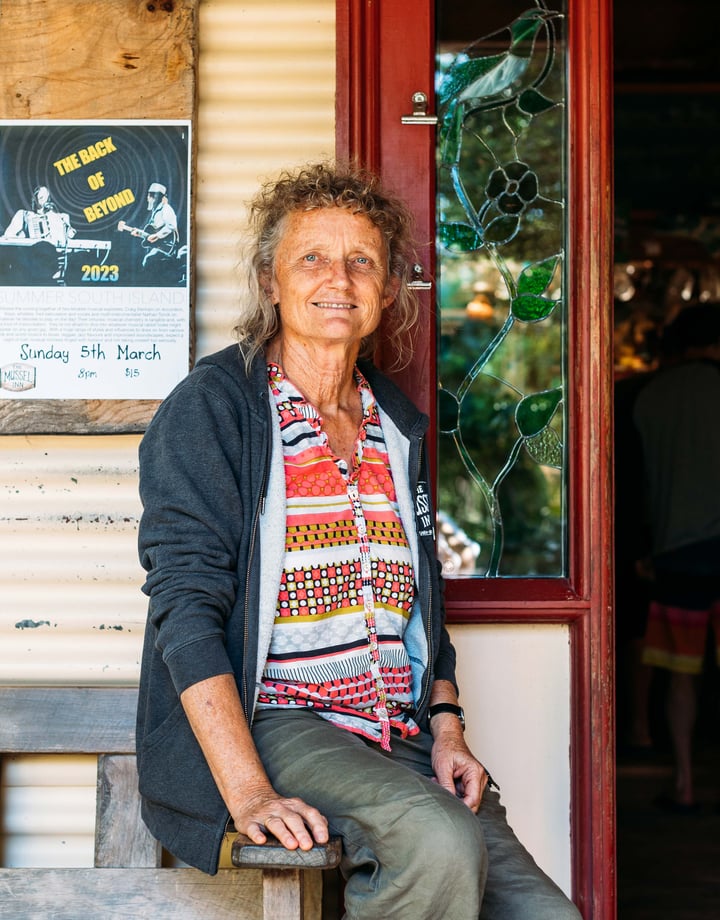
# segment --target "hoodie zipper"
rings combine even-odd
[[[266,492],[269,473],[271,451],[266,437],[265,461],[262,479],[260,486],[260,497],[255,509],[249,546],[245,579],[244,618],[243,640],[246,651],[249,644],[249,601],[253,559],[256,547],[260,516],[264,513],[266,500]],[[248,724],[252,727],[253,713],[248,711],[250,704],[247,676],[247,650],[244,657],[242,680],[242,699]],[[269,409],[267,402],[265,402],[267,416]]]

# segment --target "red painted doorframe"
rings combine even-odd
[[[613,920],[616,914],[614,767],[614,697],[612,611],[612,397],[612,61],[610,0],[569,0],[568,27],[569,119],[569,324],[569,577],[565,579],[457,579],[447,584],[447,609],[449,622],[516,623],[566,623],[571,631],[571,699],[572,837],[574,897],[586,920]],[[430,0],[337,0],[337,153],[375,169],[408,200],[416,215],[419,238],[429,243],[421,257],[428,277],[433,277],[434,263],[434,135],[432,127],[417,125],[398,130],[401,116],[411,111],[411,94],[421,89],[433,103],[434,5]],[[425,325],[414,362],[398,383],[433,417],[435,382],[428,370],[434,364],[434,306],[427,294]]]

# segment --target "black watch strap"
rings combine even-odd
[[[435,716],[442,713],[450,713],[456,715],[460,721],[462,728],[465,729],[465,719],[462,707],[449,703],[438,703],[440,704],[430,705],[428,712],[428,717],[430,720]]]

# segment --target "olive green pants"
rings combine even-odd
[[[542,872],[509,828],[498,794],[486,790],[478,816],[433,780],[430,759],[432,737],[424,733],[406,740],[393,735],[391,752],[383,752],[377,744],[334,726],[309,710],[256,712],[252,735],[275,789],[283,795],[300,797],[327,816],[331,833],[342,836],[344,853],[341,870],[346,880],[345,903],[347,920],[506,920],[579,920],[579,913],[555,884]]]

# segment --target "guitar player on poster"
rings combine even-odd
[[[168,202],[166,186],[158,182],[152,182],[148,188],[147,199],[147,209],[150,213],[144,228],[131,227],[121,220],[118,229],[127,231],[142,240],[144,251],[141,266],[143,271],[156,275],[163,274],[169,265],[176,260],[179,239],[176,212]]]

